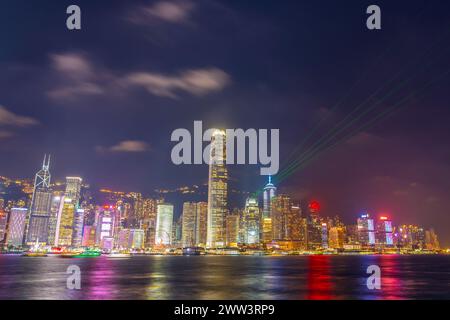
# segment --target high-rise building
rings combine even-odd
[[[81,190],[82,178],[78,177],[66,177],[66,182],[65,197],[72,199],[73,204],[78,208],[79,204],[81,196]]]
[[[207,246],[212,248],[225,246],[225,218],[228,210],[227,195],[228,173],[225,161],[226,159],[226,136],[224,131],[220,130],[215,130],[212,135],[211,142],[208,187],[208,208],[207,231]]]
[[[268,182],[264,188],[263,195],[263,218],[271,218],[271,208],[272,208],[271,204],[272,198],[276,196],[276,187],[273,185],[271,176],[270,177],[269,175]]]
[[[7,234],[5,243],[9,246],[17,247],[21,247],[23,243],[24,234],[25,230],[25,226],[28,209],[24,208],[12,208],[10,212],[9,222]]]
[[[357,220],[358,231],[358,235],[360,244],[364,247],[372,247],[374,246],[376,242],[375,233],[374,222],[373,220],[367,212],[366,214],[362,214]]]
[[[226,240],[227,246],[231,247],[235,247],[238,245],[239,239],[239,224],[240,216],[237,214],[231,214],[226,216]]]
[[[197,218],[196,220],[197,210],[197,204],[193,202],[186,202],[183,204],[182,221],[182,247],[188,247],[196,245],[196,226]]]
[[[7,226],[8,217],[8,213],[0,209],[0,244],[4,242],[6,236]]]
[[[198,202],[196,205],[196,227],[195,231],[196,235],[195,237],[196,241],[196,246],[206,247],[207,237],[207,229],[208,207],[208,203],[206,202]]]
[[[431,250],[439,250],[440,248],[440,246],[437,235],[436,234],[434,231],[434,229],[430,229],[425,232],[425,241],[426,249]]]
[[[82,245],[82,241],[84,222],[84,218],[85,210],[78,207],[75,211],[73,224],[72,245],[74,247],[79,247]]]
[[[329,248],[334,249],[343,249],[345,241],[345,231],[344,227],[340,226],[334,226],[329,229]]]
[[[257,198],[251,197],[246,199],[243,218],[244,228],[244,238],[243,240],[245,244],[249,244],[254,245],[260,243],[260,234],[261,218],[259,206]]]
[[[56,225],[55,243],[53,244],[56,246],[72,246],[73,233],[73,229],[75,214],[75,203],[69,198],[64,196],[61,202],[57,220]]]
[[[172,234],[174,207],[172,204],[166,203],[162,203],[157,205],[157,219],[156,224],[155,245],[170,245],[172,238]]]
[[[423,228],[416,225],[400,225],[396,230],[394,236],[396,246],[406,249],[411,250],[419,250],[425,248],[425,232]]]
[[[56,191],[58,192],[53,192],[51,204],[51,214],[49,220],[48,242],[48,244],[52,246],[55,244],[55,240],[57,223],[61,201],[64,197],[62,192]]]
[[[36,242],[47,244],[48,240],[49,220],[51,213],[51,209],[52,193],[50,187],[50,182],[51,176],[49,171],[50,161],[50,155],[47,160],[45,155],[41,171],[37,172],[35,177],[34,186],[29,215],[29,218],[26,237],[26,243],[30,245]]]
[[[96,243],[96,237],[95,239],[96,234],[96,230],[95,226],[84,226],[83,231],[83,235],[82,246],[85,247],[94,247]]]
[[[104,249],[109,250],[113,248],[114,244],[114,240],[117,230],[117,225],[119,220],[117,211],[114,206],[105,206],[103,207],[99,207],[97,212],[96,235],[96,245]]]
[[[323,248],[323,241],[322,222],[319,215],[320,210],[320,206],[319,202],[315,201],[311,201],[308,206],[309,212],[309,216],[307,222],[307,246],[308,250],[318,250]]]
[[[157,200],[153,199],[144,199],[143,204],[143,217],[141,226],[145,233],[145,247],[153,247],[155,243],[156,220],[157,210]]]
[[[377,222],[376,225],[376,246],[380,248],[389,247],[393,247],[394,243],[393,234],[392,220],[391,222],[386,216],[381,216]]]
[[[328,227],[327,223],[323,222],[321,225],[321,240],[322,244],[321,245],[322,249],[328,249]]]

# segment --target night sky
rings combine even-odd
[[[386,213],[397,223],[416,223],[435,228],[443,245],[450,245],[450,151],[449,147],[450,93],[450,5],[449,1],[263,1],[98,1],[43,1],[1,0],[0,8],[0,175],[30,179],[38,169],[45,153],[52,153],[51,173],[56,180],[71,175],[80,175],[93,186],[148,193],[156,189],[206,183],[207,165],[175,166],[170,161],[170,135],[175,128],[193,129],[193,120],[203,120],[204,127],[280,129],[280,158],[283,165],[300,156],[288,157],[300,144],[303,152],[338,125],[346,129],[331,148],[325,147],[310,161],[277,184],[280,190],[300,200],[318,199],[326,215],[339,214],[350,224],[364,209],[375,215]],[[264,185],[266,178],[259,175],[259,165],[231,166],[229,175],[238,188],[252,192]],[[72,4],[80,5],[82,14],[82,31],[69,31],[66,27],[66,7]],[[371,31],[366,28],[366,7],[372,4],[380,5],[382,14],[382,29]],[[378,119],[379,115],[406,98],[400,108]],[[367,98],[370,102],[354,111]]]

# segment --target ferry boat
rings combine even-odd
[[[204,255],[205,253],[205,249],[201,247],[186,247],[182,249],[182,254],[185,255]]]
[[[101,251],[95,250],[86,250],[82,252],[77,254],[73,255],[74,258],[88,258],[97,257],[101,255]]]
[[[47,254],[46,250],[41,249],[39,245],[39,239],[37,238],[35,243],[31,249],[23,253],[22,256],[27,257],[46,257],[47,255]]]
[[[112,252],[110,253],[105,255],[109,258],[127,258],[131,257],[131,253],[123,252]]]

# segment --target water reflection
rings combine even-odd
[[[323,255],[319,256],[258,257],[245,256],[239,257],[204,256],[135,256],[129,259],[109,259],[104,257],[85,259],[63,259],[54,257],[40,258],[26,258],[18,256],[0,256],[0,299],[199,299],[450,299],[450,256],[333,256]],[[70,290],[66,288],[67,267],[73,264],[79,265],[82,275],[82,290]],[[369,276],[366,272],[369,265],[378,265],[381,269],[381,290],[369,290],[366,283]]]
[[[317,256],[309,256],[308,263],[308,290],[307,299],[314,300],[323,300],[334,299],[333,290],[333,286],[331,274],[331,269],[330,256],[324,255]]]

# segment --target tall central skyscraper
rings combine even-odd
[[[225,161],[226,157],[226,136],[224,131],[220,130],[215,130],[212,135],[211,142],[211,148],[209,169],[208,190],[208,208],[207,231],[207,246],[212,248],[225,246],[225,219],[227,212],[227,192],[228,174]]]
[[[40,243],[47,244],[48,240],[49,220],[51,213],[51,209],[52,193],[50,187],[50,182],[51,176],[49,171],[50,159],[50,155],[47,160],[45,155],[41,171],[37,172],[34,183],[34,187],[31,204],[26,239],[26,244],[32,244],[37,241]]]

